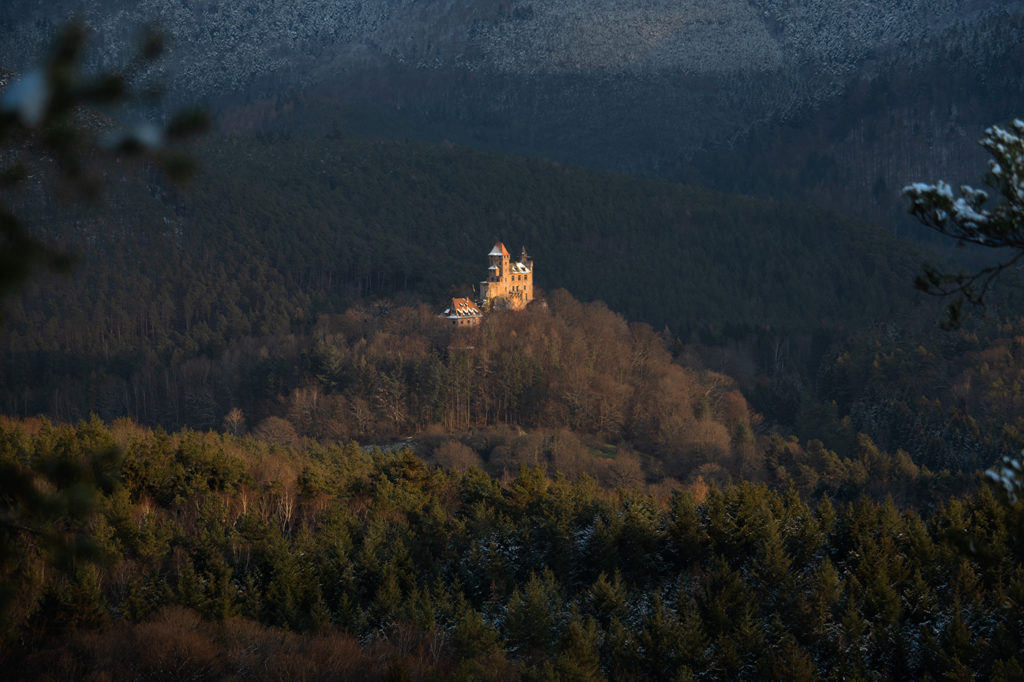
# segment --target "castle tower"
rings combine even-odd
[[[508,264],[510,259],[510,255],[502,242],[497,242],[488,254],[489,261],[488,276],[488,282],[500,282],[503,276],[508,270]]]

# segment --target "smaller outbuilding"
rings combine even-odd
[[[469,298],[451,298],[446,308],[442,311],[441,316],[451,321],[454,326],[474,326],[479,324],[483,314],[479,307]]]

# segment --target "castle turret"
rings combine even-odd
[[[497,241],[488,255],[490,264],[489,275],[497,278],[489,281],[499,281],[508,271],[508,266],[510,255],[503,243]]]
[[[528,257],[527,252],[524,245],[521,250],[520,263],[525,265],[532,272],[533,267],[533,263],[532,259]]]

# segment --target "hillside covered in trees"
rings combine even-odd
[[[603,489],[586,476],[577,482],[526,465],[500,482],[474,467],[461,473],[428,465],[407,451],[367,451],[354,444],[297,448],[212,433],[151,431],[122,418],[108,427],[94,419],[73,427],[37,420],[0,422],[0,463],[6,475],[32,479],[50,506],[10,505],[19,522],[2,535],[3,625],[0,661],[14,677],[302,677],[308,679],[638,679],[798,679],[941,678],[1014,680],[1022,674],[1020,615],[1024,606],[1024,503],[1001,503],[988,488],[943,498],[928,514],[825,484],[804,496],[793,486],[691,484],[658,494]],[[885,488],[897,479],[872,471],[873,482]],[[119,461],[96,457],[112,449],[124,453]],[[35,533],[45,518],[48,543]],[[69,471],[93,471],[92,478],[70,476]],[[54,501],[79,500],[62,510]]]
[[[5,411],[16,413],[48,412],[69,417],[55,392],[66,362],[85,361],[98,372],[124,378],[200,356],[215,359],[243,339],[264,340],[308,328],[320,313],[341,313],[353,303],[383,297],[436,304],[454,289],[464,294],[482,278],[485,250],[497,235],[513,244],[526,244],[537,259],[539,284],[545,288],[566,288],[585,300],[601,299],[631,320],[641,320],[685,340],[726,330],[770,329],[775,333],[811,332],[908,313],[914,301],[905,286],[918,264],[912,248],[877,231],[814,210],[516,158],[480,154],[462,148],[335,139],[321,139],[315,155],[304,141],[249,139],[219,142],[201,157],[202,176],[186,192],[128,166],[110,169],[106,212],[52,205],[42,193],[22,196],[20,207],[38,233],[81,254],[71,279],[39,279],[24,296],[5,301],[4,365]],[[24,386],[43,390],[43,397],[19,394]],[[157,421],[155,415],[129,412],[148,422]],[[201,423],[163,420],[166,427]]]
[[[431,315],[446,296],[468,294],[483,275],[485,249],[496,237],[527,246],[536,259],[539,286],[568,289],[584,300],[599,299],[626,318],[649,323],[678,365],[729,377],[713,380],[740,392],[763,419],[757,437],[773,428],[823,442],[845,456],[853,456],[858,432],[935,470],[986,467],[1021,440],[1012,403],[999,398],[1013,383],[975,382],[967,392],[935,391],[984,372],[985,356],[1012,342],[1013,317],[994,317],[953,337],[936,335],[940,303],[914,293],[909,284],[926,253],[882,231],[815,209],[446,146],[323,137],[314,149],[306,140],[267,135],[212,141],[200,155],[202,175],[184,190],[128,163],[107,169],[107,204],[101,210],[50,204],[38,186],[22,193],[18,207],[37,233],[80,254],[70,277],[37,277],[25,292],[4,301],[0,402],[8,415],[46,414],[61,420],[127,417],[171,430],[219,428],[235,408],[252,429],[271,417],[286,420],[297,436],[382,442],[435,428],[515,424],[568,430],[648,455],[666,451],[664,425],[640,426],[635,411],[639,378],[588,373],[623,361],[598,363],[572,350],[580,325],[535,316],[536,335],[564,335],[565,360],[534,340],[501,341],[516,323],[502,322],[462,360]],[[732,451],[737,422],[727,417],[713,436],[707,452]],[[1013,311],[1020,290],[1009,277],[991,309]],[[713,414],[691,395],[672,412]],[[629,326],[598,305],[598,318],[611,320],[608,331]],[[523,374],[513,388],[499,386],[503,372]],[[580,317],[553,299],[554,316]],[[615,354],[635,353],[624,332]],[[524,362],[519,343],[536,345]],[[456,409],[454,381],[464,382]]]
[[[399,305],[383,299],[289,323],[288,330],[193,350],[147,376],[113,376],[104,394],[64,380],[67,410],[79,402],[158,423],[197,420],[199,430],[155,430],[124,417],[105,423],[95,416],[71,426],[37,418],[0,422],[0,473],[12,482],[0,547],[3,663],[15,676],[65,678],[85,675],[337,679],[685,679],[1018,678],[1022,672],[1020,615],[1024,594],[1024,502],[1002,499],[981,481],[979,459],[951,463],[953,472],[930,469],[903,450],[878,446],[859,426],[879,426],[855,407],[870,397],[893,411],[890,426],[918,405],[901,401],[921,390],[930,396],[916,425],[943,418],[945,400],[995,422],[1015,402],[1003,402],[1017,345],[1014,327],[997,328],[985,341],[968,331],[906,353],[907,337],[863,333],[833,347],[822,367],[840,375],[792,402],[803,442],[751,407],[741,390],[748,379],[766,406],[782,410],[787,373],[732,376],[706,368],[713,363],[731,371],[743,365],[739,340],[713,347],[682,341],[558,290],[524,312],[495,312],[474,329],[454,329],[428,305]],[[986,433],[977,422],[949,426],[953,433]],[[410,436],[402,445],[383,449],[358,445]],[[941,377],[955,372],[964,379],[944,392]]]
[[[28,196],[23,205],[39,232],[83,251],[78,282],[99,285],[110,308],[130,317],[112,329],[172,331],[195,337],[192,327],[202,324],[220,337],[247,332],[231,306],[238,306],[254,332],[277,332],[329,306],[335,312],[358,298],[412,292],[424,299],[443,298],[452,286],[475,286],[482,277],[486,251],[497,237],[517,247],[524,243],[537,260],[540,286],[567,289],[585,300],[602,300],[624,315],[683,335],[730,326],[766,326],[803,330],[905,314],[914,300],[905,287],[923,258],[917,248],[874,227],[803,205],[754,199],[675,184],[444,145],[368,140],[331,135],[315,139],[268,134],[215,140],[197,158],[202,173],[186,191],[125,165],[111,170],[107,210],[71,216],[41,196]],[[182,309],[142,311],[121,293],[147,285],[184,287]],[[151,345],[161,350],[169,339],[153,335]],[[158,288],[144,298],[162,302],[165,293]],[[151,263],[153,253],[165,254],[165,262]]]

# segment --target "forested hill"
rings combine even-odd
[[[527,248],[537,261],[537,282],[544,288],[565,287],[583,299],[601,299],[629,318],[669,327],[678,334],[727,326],[770,327],[790,330],[856,323],[901,313],[910,306],[909,284],[923,257],[909,245],[878,230],[820,210],[555,164],[547,161],[480,153],[456,146],[343,139],[263,138],[219,139],[200,156],[201,177],[184,191],[171,190],[152,177],[116,177],[102,217],[52,215],[38,220],[56,239],[83,249],[74,288],[96,292],[89,314],[92,325],[102,326],[115,315],[113,337],[142,333],[158,353],[167,350],[172,331],[203,344],[206,329],[221,339],[251,332],[280,332],[322,310],[338,310],[357,298],[411,292],[426,301],[440,301],[454,285],[465,291],[483,279],[486,252],[496,239]],[[63,300],[54,324],[71,322],[81,304]]]
[[[860,495],[850,503],[752,484],[675,486],[670,496],[602,490],[590,479],[574,483],[531,466],[500,482],[475,469],[460,473],[429,466],[406,451],[367,453],[354,444],[293,449],[223,434],[151,431],[122,418],[109,427],[94,419],[74,426],[0,418],[0,464],[7,478],[37,484],[36,496],[16,495],[10,532],[0,537],[6,558],[0,565],[0,662],[11,679],[109,679],[514,680],[678,679],[683,680],[949,679],[1020,680],[1024,597],[1024,509],[1000,501],[988,488],[956,497],[945,492],[931,513]],[[72,472],[88,472],[86,480],[67,485]],[[102,453],[122,451],[120,466]]]
[[[811,0],[721,0],[711,3],[694,0],[361,0],[217,3],[173,0],[55,0],[0,3],[0,61],[19,73],[35,64],[63,20],[75,15],[90,27],[95,42],[85,54],[89,68],[123,64],[140,27],[154,22],[168,31],[169,53],[151,72],[174,102],[209,96],[228,110],[293,99],[302,91],[324,96],[323,121],[343,119],[341,108],[364,109],[365,130],[391,137],[421,136],[674,179],[696,178],[702,184],[804,198],[864,216],[899,219],[898,188],[926,171],[967,178],[980,162],[974,143],[981,128],[1017,115],[1022,93],[1020,38],[1024,7],[1020,0]]]
[[[221,138],[200,153],[201,176],[183,191],[125,166],[110,170],[106,205],[97,211],[70,209],[44,214],[26,199],[22,212],[53,242],[67,244],[82,256],[71,278],[39,278],[23,296],[7,301],[3,345],[4,411],[18,414],[96,409],[95,405],[65,405],[72,383],[88,379],[94,391],[107,375],[126,381],[200,357],[216,360],[245,340],[276,337],[307,328],[320,313],[342,312],[356,300],[386,297],[438,304],[453,292],[468,294],[484,275],[485,254],[496,239],[528,248],[537,263],[537,283],[543,288],[565,287],[582,299],[602,299],[628,319],[648,322],[681,338],[724,329],[770,329],[776,333],[833,329],[901,315],[911,306],[911,277],[921,258],[912,248],[884,233],[825,212],[533,160],[475,152],[460,147],[347,139]]]
[[[324,295],[386,295],[405,288],[428,299],[445,294],[451,285],[474,286],[482,277],[485,249],[498,237],[515,247],[525,244],[538,263],[537,278],[543,288],[565,287],[584,299],[601,299],[629,318],[683,331],[723,325],[768,325],[799,329],[878,318],[905,309],[907,285],[921,260],[906,244],[870,227],[802,206],[760,201],[671,184],[567,167],[541,160],[484,154],[453,146],[324,139],[323,143],[235,141],[219,148],[204,162],[210,170],[199,191],[184,203],[195,226],[208,232],[207,224],[237,224],[234,241],[270,246],[274,268]]]

